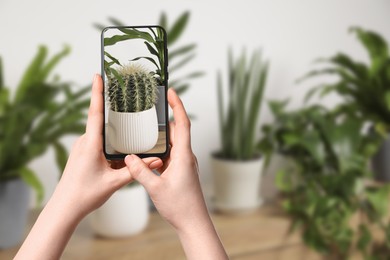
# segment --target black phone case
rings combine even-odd
[[[101,33],[101,72],[103,83],[103,93],[102,98],[105,103],[105,94],[106,88],[105,83],[104,58],[104,32],[109,29],[113,29],[124,28],[122,29],[131,28],[155,28],[160,28],[164,33],[164,51],[165,59],[164,63],[165,71],[165,78],[164,82],[165,90],[165,107],[166,129],[166,148],[164,153],[145,153],[135,154],[141,158],[152,157],[156,157],[163,158],[167,156],[170,152],[169,137],[169,124],[167,95],[169,74],[168,69],[168,56],[167,39],[167,35],[166,30],[162,27],[158,25],[141,25],[137,26],[109,26],[104,28]],[[103,125],[102,134],[103,132],[103,148],[104,154],[107,160],[123,160],[128,154],[110,154],[106,152],[106,132],[105,125]],[[105,122],[105,106],[104,104],[103,117],[103,122]]]

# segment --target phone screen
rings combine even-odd
[[[168,153],[168,132],[167,85],[168,76],[167,69],[167,43],[165,30],[159,26],[122,26],[120,27],[106,27],[102,32],[101,40],[102,48],[102,73],[104,85],[104,126],[103,130],[104,150],[107,159],[122,159],[128,154],[136,154],[142,157],[154,156],[163,157]]]

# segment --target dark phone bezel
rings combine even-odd
[[[164,36],[163,35],[164,43],[164,48],[165,62],[164,60],[165,74],[164,87],[165,93],[165,107],[166,127],[166,148],[164,153],[145,153],[135,154],[141,158],[152,157],[157,157],[162,158],[166,157],[169,153],[169,126],[168,103],[167,99],[168,83],[168,79],[169,75],[168,70],[168,56],[167,39],[167,35],[166,30],[162,27],[158,25],[141,25],[139,26],[108,26],[103,29],[101,33],[101,72],[103,83],[103,104],[105,104],[105,95],[106,88],[105,83],[104,60],[104,34],[107,30],[111,29],[142,28],[158,28],[162,29]],[[106,138],[105,123],[103,123],[103,151],[106,159],[111,160],[123,160],[128,154],[110,154],[106,152]],[[103,122],[105,122],[105,105],[103,107]]]

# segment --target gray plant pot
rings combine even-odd
[[[4,182],[0,182],[0,249],[4,249],[18,245],[22,240],[24,236],[25,230],[27,223],[28,212],[29,196],[29,187],[20,179],[16,179]]]
[[[159,96],[156,106],[158,122],[159,126],[165,126],[166,122],[165,113],[165,97],[164,86],[158,86]]]
[[[387,139],[383,142],[380,148],[377,153],[376,153],[372,159],[372,168],[376,179],[380,181],[390,182],[390,134],[389,134]]]

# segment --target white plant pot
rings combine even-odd
[[[212,157],[211,161],[214,181],[214,205],[216,210],[231,213],[238,213],[256,210],[263,202],[260,191],[261,183],[261,175],[263,162],[262,158],[248,161],[235,161],[216,158]]]
[[[109,109],[108,120],[108,136],[111,146],[118,152],[127,154],[138,153],[142,153],[152,149],[156,145],[158,138],[158,126],[157,115],[155,105],[152,108],[144,111],[131,113],[116,112]]]
[[[149,207],[147,194],[143,186],[138,184],[134,185],[128,186],[117,191],[109,198],[105,204],[91,214],[89,218],[92,229],[98,235],[111,238],[124,237],[134,235],[144,230],[148,222],[149,216]]]

